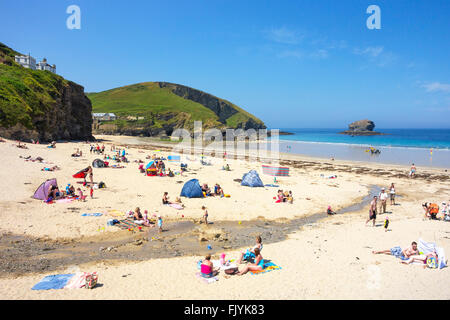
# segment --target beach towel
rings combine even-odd
[[[266,184],[263,186],[268,187],[279,187],[279,185],[271,184]]]
[[[270,261],[271,262],[266,262],[265,261],[263,270],[259,271],[249,271],[250,274],[255,275],[264,273],[269,272],[274,270],[278,270],[283,269],[279,266],[278,266],[272,262]]]
[[[168,205],[178,210],[183,210],[183,207],[180,205],[175,203],[171,203],[173,204]]]
[[[203,282],[207,283],[208,284],[213,283],[219,280],[218,276],[210,277],[211,278],[206,278],[203,276],[202,276],[201,272],[196,272],[196,274],[195,274],[197,278]]]
[[[418,249],[421,254],[427,254],[432,253],[435,251],[438,257],[438,268],[441,269],[445,267],[446,267],[446,261],[445,252],[443,248],[441,247],[437,247],[436,243],[431,242],[427,242],[422,239],[418,239]]]
[[[32,288],[32,290],[44,290],[63,289],[71,278],[76,274],[63,274],[61,275],[52,275],[48,276],[43,279]]]
[[[85,214],[80,215],[85,217],[87,216],[91,216],[98,217],[104,215],[101,213],[83,213]]]
[[[66,198],[57,200],[56,199],[56,203],[70,203],[76,199],[73,198]]]
[[[125,213],[118,210],[109,210],[107,214],[108,215],[114,217],[124,217],[125,215]]]
[[[116,226],[118,226],[120,229],[125,230],[127,229],[140,227],[141,225],[137,223],[132,219],[134,218],[126,218],[128,219],[121,220],[117,223],[113,225]]]

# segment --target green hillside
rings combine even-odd
[[[0,42],[0,135],[7,138],[28,141],[32,140],[48,141],[60,139],[88,139],[92,137],[92,129],[91,104],[84,94],[84,88],[76,84],[48,71],[34,70],[26,68],[15,62],[14,56],[21,54]]]
[[[93,113],[114,113],[120,118],[113,123],[123,128],[127,127],[134,128],[140,127],[142,130],[158,128],[165,128],[170,133],[175,128],[193,128],[193,121],[202,121],[204,128],[253,128],[257,129],[265,127],[263,122],[232,103],[195,89],[176,84],[161,82],[146,82],[117,88],[97,93],[90,93],[86,94],[93,104]],[[126,119],[130,116],[141,117],[142,120],[132,121]]]

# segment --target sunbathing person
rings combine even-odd
[[[334,215],[337,213],[333,211],[331,207],[332,206],[328,206],[327,213],[329,215]]]
[[[28,148],[25,144],[21,144],[21,143],[19,140],[18,143],[17,147],[23,149],[28,149]]]
[[[214,269],[213,264],[211,261],[211,256],[209,253],[202,262],[201,267],[201,275],[206,278],[208,278],[216,276],[218,274],[218,270]]]
[[[242,270],[237,273],[237,275],[242,275],[248,272],[249,271],[262,271],[264,268],[264,260],[261,254],[260,255],[260,250],[257,248],[255,248],[255,253],[254,251],[255,257],[255,262],[247,265]]]
[[[50,168],[44,167],[46,168],[41,169],[41,171],[53,171],[60,170],[60,167],[56,166],[54,166]]]
[[[412,242],[410,247],[407,248],[403,250],[398,246],[390,249],[388,250],[376,251],[372,251],[373,254],[385,254],[392,255],[403,260],[407,260],[412,256],[419,255],[419,251],[417,247],[417,243],[416,242]]]
[[[242,262],[242,260],[247,261],[252,261],[256,256],[255,251],[257,248],[260,252],[263,248],[261,236],[257,236],[256,239],[256,245],[252,248],[248,249],[244,252],[241,252],[241,255],[237,262],[237,264],[243,263]]]
[[[428,258],[432,258],[431,257],[435,258],[436,262],[438,261],[438,257],[436,252],[434,250],[434,252],[426,254],[420,255],[416,255],[410,256],[408,260],[402,260],[401,263],[406,264],[410,264],[417,261],[417,262],[421,262],[425,264],[427,263]]]
[[[215,188],[215,192],[214,190],[215,195],[219,196],[224,197],[224,192],[220,185],[216,183]]]

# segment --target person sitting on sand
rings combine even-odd
[[[411,246],[403,250],[402,251],[401,247],[397,246],[388,250],[374,251],[371,252],[374,254],[385,254],[392,255],[403,260],[407,260],[412,256],[419,255],[419,251],[417,247],[417,244],[414,240],[411,244]]]
[[[438,220],[437,215],[439,212],[439,206],[435,203],[424,203],[426,204],[422,204],[422,206],[425,212],[425,216],[423,217],[434,220]]]
[[[245,252],[241,252],[240,258],[238,259],[237,264],[238,264],[242,263],[243,259],[245,261],[252,261],[256,257],[255,253],[255,249],[259,249],[260,252],[263,248],[261,236],[257,236],[256,239],[256,244],[253,248],[247,249]]]
[[[172,203],[169,200],[168,192],[164,192],[164,194],[162,200],[163,205],[169,205]]]
[[[237,275],[241,275],[245,274],[249,271],[262,271],[264,268],[264,260],[261,254],[260,253],[260,249],[256,248],[254,250],[255,258],[255,262],[247,265],[242,270],[237,273]]]
[[[135,211],[133,215],[133,220],[136,221],[143,221],[144,219],[139,207],[138,206],[135,210]]]
[[[74,196],[75,194],[75,189],[73,185],[69,184],[66,187],[66,195],[69,196]]]
[[[211,256],[209,253],[202,262],[201,266],[200,267],[201,271],[200,273],[203,277],[208,278],[215,276],[218,274],[218,270],[214,269],[213,264],[211,261]]]
[[[216,183],[214,190],[215,195],[219,196],[224,197],[224,192],[220,185]]]
[[[331,207],[332,206],[328,206],[327,213],[329,215],[334,215],[337,213],[333,211]]]
[[[55,200],[61,197],[62,195],[62,194],[59,189],[58,186],[52,185],[49,188],[48,195],[48,199],[53,198],[51,199]]]
[[[82,191],[81,188],[77,188],[78,194],[79,192],[78,199],[80,201],[81,201],[85,202],[86,200],[86,196],[84,196]]]
[[[19,140],[18,143],[17,147],[23,149],[28,149],[28,148],[25,144],[21,144],[21,143]]]
[[[275,202],[280,203],[285,201],[283,190],[278,190],[277,199],[277,201]]]
[[[207,184],[203,184],[202,189],[201,187],[202,191],[203,192],[207,195],[205,196],[209,196],[211,195],[211,191]]]
[[[168,174],[169,177],[174,177],[175,176],[172,170],[169,168],[168,171],[169,171]]]

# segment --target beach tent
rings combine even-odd
[[[422,239],[418,239],[418,249],[420,253],[421,254],[425,254],[425,255],[430,253],[437,252],[436,253],[438,257],[438,268],[441,269],[445,267],[446,267],[446,259],[444,250],[442,247],[438,247],[435,243],[431,242],[427,242]]]
[[[255,170],[251,170],[251,171],[243,175],[242,181],[241,184],[242,186],[257,187],[264,187],[264,185],[260,178],[258,174]]]
[[[43,201],[47,200],[48,196],[48,191],[51,185],[52,186],[57,186],[57,180],[55,179],[51,179],[42,183],[35,192],[33,197],[34,199],[45,200]]]
[[[82,170],[73,175],[73,178],[78,178],[82,179],[86,177],[86,173],[89,169],[90,168],[86,168]]]
[[[203,198],[204,196],[198,180],[196,179],[192,179],[184,184],[180,196],[186,197],[189,198]]]
[[[274,176],[289,176],[289,168],[287,167],[280,167],[274,166],[262,165],[262,169],[264,174]]]
[[[150,161],[145,168],[147,173],[147,176],[155,176],[157,175],[157,171],[156,162],[154,161]]]
[[[100,159],[96,159],[92,162],[92,166],[95,168],[102,168],[107,167],[106,163]]]

